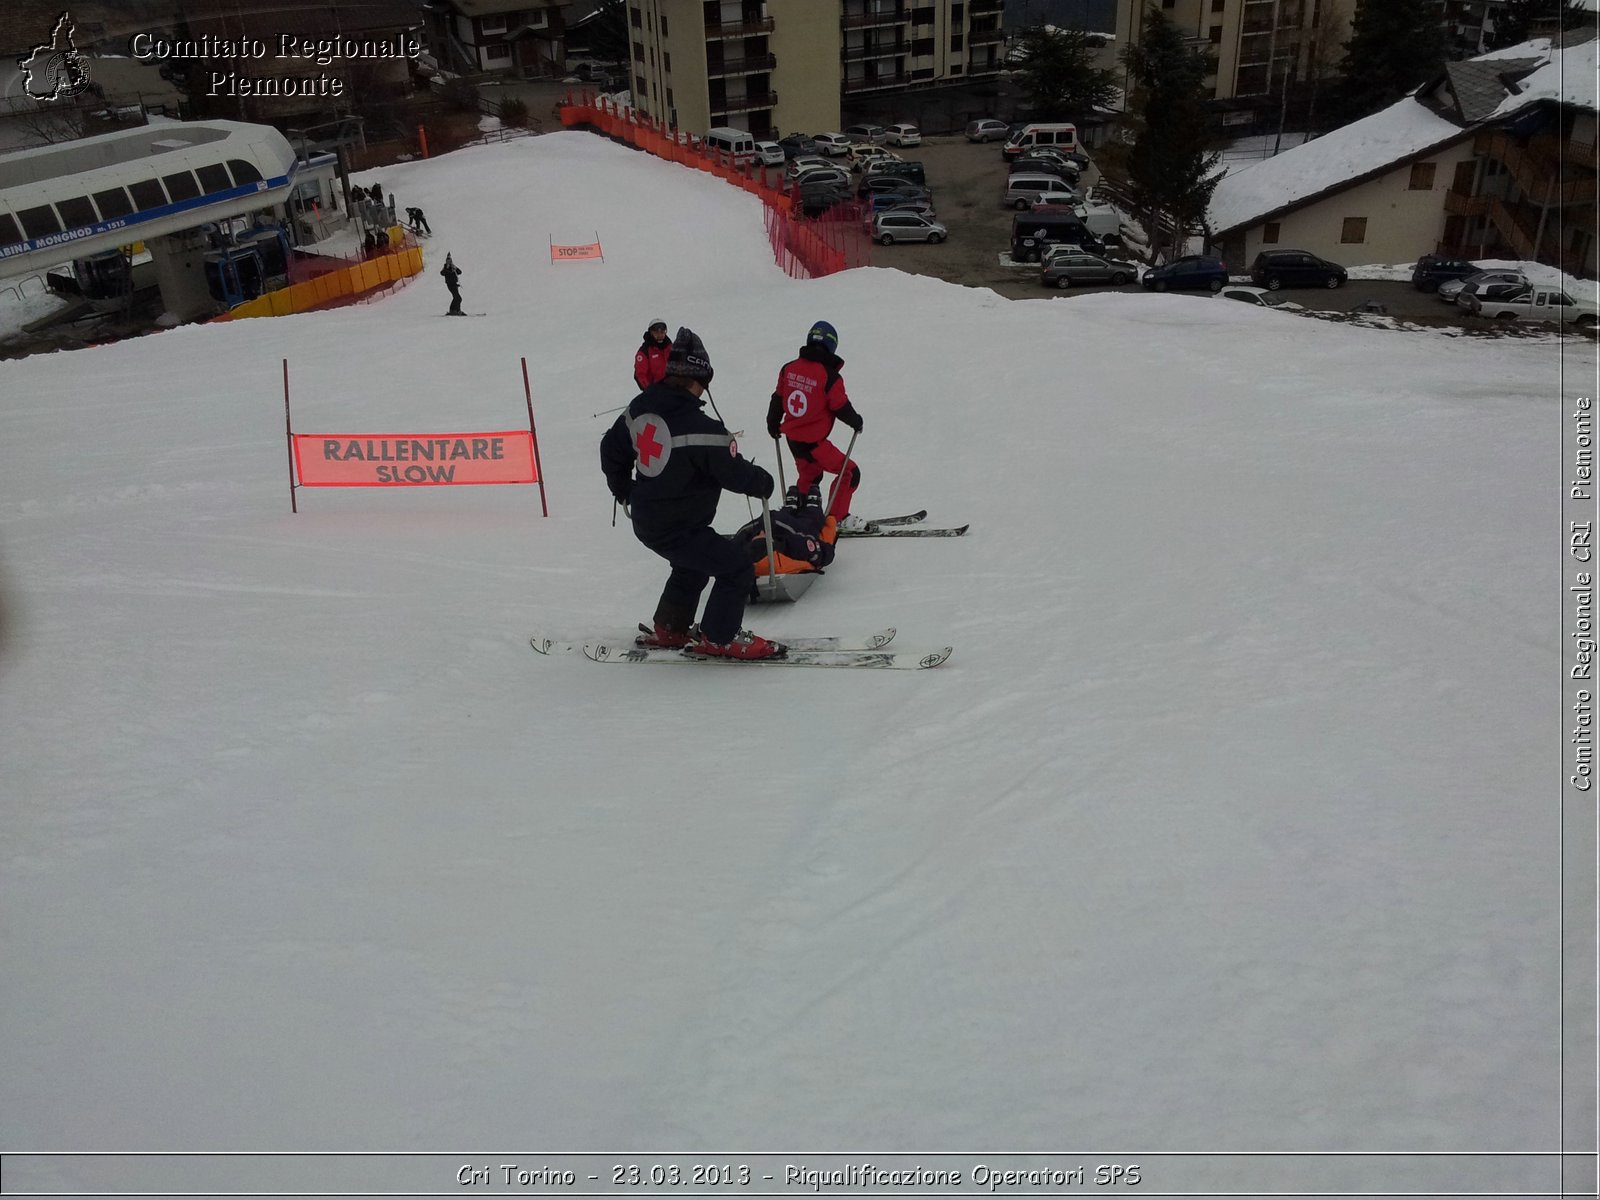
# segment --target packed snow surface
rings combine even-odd
[[[757,200],[712,178],[577,132],[473,149],[368,175],[432,221],[425,274],[388,301],[329,313],[183,328],[121,344],[0,364],[0,911],[0,1149],[808,1148],[1525,1149],[1557,1145],[1558,1071],[1558,555],[1550,549],[1563,403],[1593,346],[1372,331],[1187,296],[1112,294],[1020,301],[877,267],[796,282],[773,265]],[[852,542],[799,604],[746,614],[763,634],[856,634],[895,624],[903,648],[956,646],[948,666],[921,673],[600,666],[531,653],[528,636],[617,637],[650,616],[667,568],[614,519],[596,453],[646,324],[658,315],[701,334],[716,368],[713,397],[746,453],[773,469],[763,418],[776,373],[818,318],[839,328],[848,391],[864,416],[858,513],[930,509],[930,524],[973,523],[961,540]],[[527,357],[551,515],[532,487],[301,490],[290,514],[282,360],[299,433],[495,431],[526,423],[520,358]],[[445,320],[444,252],[453,252],[471,320]],[[605,261],[550,263],[548,248],[599,234]],[[103,1177],[60,1166],[7,1181],[80,1188]],[[745,500],[727,496],[719,527],[748,520]]]

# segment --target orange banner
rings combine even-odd
[[[360,434],[293,434],[293,454],[300,487],[354,487],[431,486],[539,483],[531,430],[524,429],[498,432],[388,435]]]
[[[603,259],[600,242],[596,241],[590,244],[582,245],[551,245],[551,261],[587,259]]]

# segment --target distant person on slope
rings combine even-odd
[[[409,223],[420,233],[431,236],[431,229],[422,210],[418,207],[408,207],[406,211]]]
[[[754,586],[754,571],[747,552],[711,527],[723,489],[754,497],[771,497],[774,479],[762,468],[741,457],[725,425],[703,412],[703,397],[714,373],[702,341],[689,328],[680,327],[671,347],[665,378],[643,390],[624,410],[604,436],[600,448],[601,466],[611,493],[628,509],[637,539],[672,566],[654,616],[654,635],[639,639],[642,646],[681,647],[689,653],[739,659],[782,657],[787,648],[741,629],[746,600]],[[714,579],[697,640],[690,633],[703,590]]]
[[[781,367],[776,388],[771,397],[766,424],[771,437],[785,436],[796,463],[795,489],[800,497],[819,492],[824,472],[838,476],[834,498],[827,515],[834,517],[841,532],[863,528],[865,521],[850,515],[851,501],[860,481],[859,468],[828,440],[836,418],[860,433],[864,423],[848,398],[841,373],[843,362],[837,355],[838,335],[832,324],[820,320],[813,325],[798,357]]]
[[[651,323],[634,358],[633,378],[636,385],[641,391],[665,378],[672,343],[668,335],[666,321],[658,318]]]
[[[447,253],[446,261],[439,274],[444,277],[452,299],[447,315],[465,315],[462,308],[462,298],[458,282],[462,272],[454,264],[451,255]]]

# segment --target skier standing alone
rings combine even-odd
[[[828,515],[834,517],[841,532],[861,529],[866,522],[849,514],[851,501],[860,481],[859,468],[828,440],[836,418],[860,433],[864,423],[847,396],[841,372],[844,361],[837,356],[838,334],[832,325],[822,320],[814,323],[798,356],[780,369],[776,388],[771,397],[767,419],[768,434],[775,439],[784,435],[796,462],[796,489],[801,497],[819,489],[824,472],[837,475],[836,491]]]
[[[703,397],[714,373],[700,337],[681,326],[672,344],[664,379],[641,391],[602,438],[601,467],[613,496],[628,508],[636,538],[672,566],[655,613],[653,637],[640,640],[642,644],[682,648],[693,654],[741,659],[782,657],[787,648],[741,629],[746,599],[754,585],[754,569],[745,550],[711,528],[723,489],[754,497],[770,498],[774,485],[770,474],[742,457],[724,425],[703,412]],[[703,590],[714,579],[696,641],[690,632]]]
[[[672,344],[668,336],[666,321],[658,318],[651,323],[634,358],[634,382],[641,391],[666,377],[668,359]]]
[[[440,273],[444,277],[452,299],[447,315],[465,315],[462,308],[462,298],[459,287],[459,278],[462,273],[453,263],[451,255],[447,253],[446,261]]]

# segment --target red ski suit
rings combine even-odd
[[[642,391],[666,378],[668,359],[671,348],[671,340],[658,342],[647,334],[634,359],[634,380],[636,385]]]
[[[862,420],[849,400],[841,374],[842,359],[817,347],[805,346],[798,357],[781,367],[768,412],[768,431],[773,436],[784,435],[796,460],[796,485],[803,494],[819,484],[825,472],[839,476],[829,514],[839,520],[849,513],[851,501],[860,481],[859,468],[828,440],[836,418],[860,431]]]

